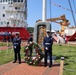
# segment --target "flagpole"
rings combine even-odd
[[[42,21],[46,21],[46,0],[43,0],[42,9]]]

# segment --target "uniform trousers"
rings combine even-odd
[[[21,62],[20,50],[21,49],[14,49],[14,58],[15,56],[14,60],[17,61],[17,57],[18,57],[18,61]]]
[[[53,65],[52,64],[52,49],[51,48],[48,50],[45,49],[45,54],[44,65],[47,66],[47,61],[48,53],[49,55],[50,59],[49,57],[50,62],[49,66]]]

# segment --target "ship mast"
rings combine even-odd
[[[42,21],[46,21],[46,0],[43,0],[42,12]]]

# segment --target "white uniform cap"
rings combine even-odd
[[[17,32],[14,34],[18,35],[21,33]]]
[[[46,30],[47,34],[48,33],[52,32],[50,30]]]

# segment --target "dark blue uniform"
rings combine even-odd
[[[28,40],[28,44],[30,41],[33,42],[33,39],[31,35]]]
[[[53,38],[50,36],[46,36],[43,41],[44,49],[45,54],[44,65],[47,66],[47,56],[49,53],[50,59],[50,65],[48,66],[52,66],[52,50]]]
[[[16,39],[15,37],[13,41],[13,45],[15,56],[15,60],[14,60],[16,63],[17,59],[17,53],[18,55],[18,59],[20,63],[21,61],[20,51],[21,47],[20,45],[21,43],[21,38],[20,37],[16,37]]]
[[[28,40],[28,43],[33,42],[33,37],[31,35]],[[32,47],[30,47],[30,55],[32,58]]]

